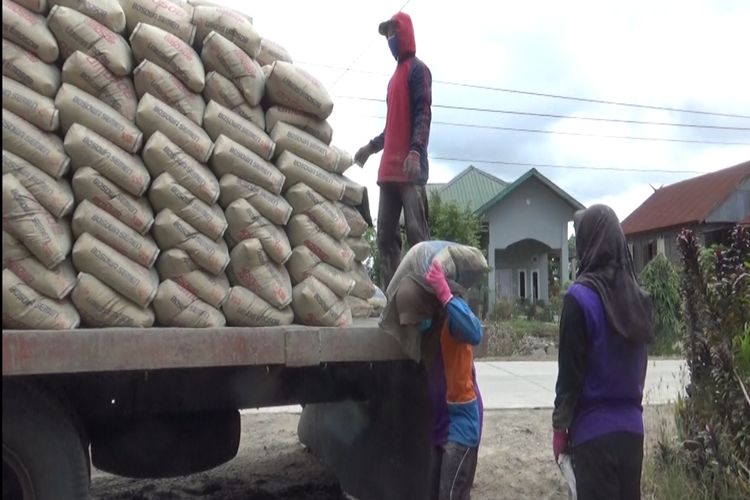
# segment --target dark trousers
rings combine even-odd
[[[430,472],[431,488],[430,500],[470,500],[470,492],[473,484],[478,458],[478,447],[467,447],[455,442],[448,442],[444,445],[433,447]]]
[[[379,213],[377,223],[377,241],[381,259],[381,281],[382,289],[386,290],[400,262],[401,257],[402,243],[400,227],[400,216],[403,209],[407,241],[410,247],[429,239],[429,233],[427,221],[427,200],[425,186],[403,183],[383,183],[380,187]]]
[[[572,448],[572,457],[576,480],[577,495],[579,500],[640,500],[641,475],[643,456],[643,435],[625,432],[614,432],[586,442]]]

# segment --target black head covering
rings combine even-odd
[[[587,209],[576,212],[574,216],[576,239],[576,250],[580,264],[576,282],[583,284],[597,291],[602,301],[609,324],[616,333],[632,341],[645,343],[653,340],[652,304],[650,296],[639,286],[634,271],[632,261],[621,226],[615,213],[610,207],[603,205],[594,205]]]

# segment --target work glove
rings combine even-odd
[[[552,444],[554,457],[556,462],[559,462],[559,458],[560,454],[565,453],[567,449],[568,445],[568,434],[566,430],[553,430],[553,437]]]
[[[418,178],[421,171],[420,153],[412,149],[407,156],[404,161],[403,169],[407,177],[408,178],[413,180]]]
[[[360,148],[356,153],[354,157],[354,162],[361,167],[365,164],[369,157],[374,153],[373,148],[371,143],[368,144]]]
[[[445,307],[453,297],[442,266],[436,258],[430,266],[425,276],[425,281],[433,290],[440,303]]]

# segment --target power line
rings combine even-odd
[[[429,155],[430,160],[466,163],[470,164],[477,163],[514,166],[521,166],[545,168],[566,169],[585,170],[618,171],[634,173],[658,173],[681,174],[704,174],[708,172],[692,170],[676,170],[656,168],[640,169],[632,169],[621,167],[598,167],[574,165],[561,165],[541,163],[513,162],[494,160],[487,160],[449,157],[435,156]]]

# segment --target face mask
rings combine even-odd
[[[428,319],[422,320],[418,326],[418,331],[421,333],[425,333],[430,330],[430,329],[432,325],[432,320],[433,319],[429,318]]]
[[[398,40],[396,36],[393,37],[388,39],[388,44],[391,52],[393,56],[397,61],[398,59],[399,54],[398,45]]]

